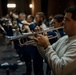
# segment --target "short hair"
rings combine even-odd
[[[62,22],[64,18],[65,17],[61,14],[57,14],[59,15],[55,15],[54,18],[55,20],[56,18],[57,22]]]
[[[19,16],[22,16],[26,18],[26,17],[25,13],[20,13]]]
[[[38,15],[43,18],[44,21],[45,18],[45,14],[42,12],[37,12],[36,15]]]
[[[32,15],[28,15],[32,20],[33,22],[34,20],[34,16]]]
[[[63,12],[68,13],[72,13],[72,17],[70,17],[74,20],[76,20],[76,6],[72,6],[68,8]]]

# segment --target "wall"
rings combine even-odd
[[[1,16],[5,16],[7,13],[7,1],[9,0],[1,0],[1,6],[0,4],[1,10],[1,15],[0,13]]]
[[[53,15],[60,14],[64,14],[64,10],[68,7],[71,6],[76,5],[76,0],[48,0],[48,14],[47,12],[48,16]]]
[[[33,8],[30,10],[32,11],[32,15],[35,15],[36,13],[41,11],[41,0],[31,0],[33,5]]]
[[[0,16],[2,16],[2,11],[1,0],[0,1]]]
[[[15,10],[19,12],[24,12],[28,15],[29,14],[33,14],[34,16],[37,12],[42,11],[46,14],[46,16],[54,15],[62,13],[63,14],[65,8],[67,8],[69,6],[76,5],[76,0],[5,0],[0,0],[0,16],[7,13],[7,7],[5,7],[6,5],[5,6],[6,2],[7,1],[9,2],[7,3],[16,3],[17,5],[18,6],[14,9],[8,9],[8,13],[10,10]],[[31,8],[33,9],[29,8],[29,4],[32,3],[33,4],[33,8]]]
[[[10,10],[16,11],[20,13],[20,12],[24,12],[28,15],[29,14],[31,14],[31,8],[30,10],[29,5],[31,1],[32,0],[8,0],[8,3],[16,3],[16,8],[14,9],[8,9],[8,11],[12,11]]]

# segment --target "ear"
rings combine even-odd
[[[61,22],[60,21],[59,26],[62,26],[63,23]]]
[[[42,22],[43,20],[42,16],[41,18],[40,18]]]

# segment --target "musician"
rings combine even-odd
[[[31,75],[32,68],[31,65],[32,67],[31,61],[30,48],[29,50],[30,46],[20,46],[19,40],[14,40],[14,47],[16,50],[16,51],[19,55],[20,60],[26,63],[25,66],[26,64],[26,75]],[[24,30],[24,33],[29,33],[30,31],[29,27],[27,26],[26,30],[25,28],[26,27],[22,24],[26,22],[27,23],[26,19],[26,15],[24,13],[20,13],[18,17],[16,14],[13,14],[13,17],[16,19],[17,25],[18,28],[17,29],[19,28],[18,32],[22,33],[19,35],[24,35],[22,34]],[[27,38],[22,38],[24,39],[20,39],[20,42],[25,42],[29,39]],[[23,75],[25,75],[24,72]]]
[[[23,29],[28,32],[29,32],[30,34],[31,30],[29,26],[32,24],[34,24],[34,16],[30,15],[28,15],[27,18],[27,23],[24,22],[23,25]]]
[[[65,10],[65,14],[63,22],[64,24],[65,29],[64,27],[64,29],[67,35],[61,38],[55,43],[52,45],[50,43],[47,37],[48,36],[43,36],[42,34],[38,34],[37,37],[34,38],[39,46],[43,46],[39,48],[39,51],[44,58],[48,61],[49,65],[52,69],[52,74],[50,75],[76,75],[76,8],[75,6],[71,6],[73,7],[70,7]]]
[[[48,36],[51,35],[54,37],[54,36],[58,36],[54,38],[49,40],[51,44],[55,43],[59,38],[65,35],[64,30],[63,32],[63,28],[60,28],[60,29],[52,31],[51,33],[51,31],[47,32]],[[53,24],[54,28],[62,27],[63,25],[63,21],[62,23],[64,16],[62,14],[58,14],[54,16],[52,20],[53,20],[52,26]],[[47,72],[46,70],[47,74],[46,72],[47,75],[49,72],[49,75],[50,75],[50,70],[48,63],[47,66]]]
[[[43,31],[45,29],[47,28],[47,27],[44,22],[45,18],[45,16],[43,12],[37,12],[35,16],[35,20],[36,22],[32,24],[29,25],[30,29],[33,30],[37,30],[34,28],[41,27]]]
[[[34,23],[34,16],[32,15],[28,15],[27,17],[27,21],[29,24],[29,25]]]
[[[64,16],[61,14],[57,14],[59,15],[55,15],[53,19],[53,26],[56,28],[64,26],[63,25],[63,21],[62,23]],[[64,33],[63,28],[59,28],[61,29],[58,29],[58,38],[59,38],[65,35],[65,31]]]
[[[10,20],[7,18],[3,20],[3,30],[5,33],[5,40],[7,44],[7,49],[11,50],[10,49],[11,45],[12,47],[12,42],[7,40],[6,37],[12,37],[13,35],[13,28],[11,20]]]
[[[39,53],[37,49],[37,46],[33,46],[34,49],[32,50],[33,52],[33,60],[34,74],[37,75],[44,75],[43,68],[43,59]],[[45,16],[43,12],[37,12],[35,16],[35,19],[36,23],[29,25],[29,26],[31,30],[31,31],[35,31],[36,29],[35,30],[36,26],[40,26],[39,27],[41,26],[42,30],[43,29],[47,28],[45,24],[44,23]]]
[[[36,44],[35,46],[31,44],[32,45],[29,45],[21,47],[20,48],[19,43],[16,43],[19,41],[16,41],[15,45],[15,49],[16,48],[18,53],[20,56],[20,57],[24,62],[25,60],[26,66],[26,73],[22,74],[25,75],[31,75],[32,71],[32,67],[31,58],[32,56],[33,62],[34,74],[37,75],[43,75],[43,59],[40,55],[37,49],[37,48]],[[24,39],[25,41],[26,42],[31,39],[27,37]],[[44,17],[40,17],[39,21],[40,20],[41,22],[41,18],[42,18]],[[31,16],[30,15],[30,17],[31,17]],[[42,20],[43,20],[44,19],[42,19]],[[33,21],[33,20],[32,19],[32,21]],[[39,24],[39,23],[38,22],[38,24]],[[41,23],[40,24],[41,26]],[[30,25],[29,24],[29,26],[30,26]],[[22,59],[22,58],[23,58],[24,59]]]
[[[37,49],[37,46],[35,45],[29,44],[29,45],[22,47],[25,48],[21,51],[25,62],[26,62],[26,67],[28,64],[28,67],[26,69],[26,73],[22,75],[31,75],[32,68],[31,61],[31,56],[33,60],[33,64],[34,74],[37,75],[44,75],[43,70],[43,59],[39,53]],[[42,22],[44,21],[44,15],[41,11],[39,14],[37,12],[36,19],[36,24],[33,24],[29,25],[29,26],[32,32],[32,29],[34,32],[35,27],[38,26],[42,26]],[[32,18],[32,23],[34,19],[33,18],[30,14],[27,18],[28,23],[30,18],[31,20]],[[26,42],[29,40],[30,40],[30,38],[26,38],[27,41]],[[44,23],[43,26],[45,26]],[[29,19],[28,20],[28,18],[29,18]]]

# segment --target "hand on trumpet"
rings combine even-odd
[[[37,26],[36,26],[34,30],[36,32],[41,31],[43,29],[41,27]]]
[[[34,38],[34,39],[38,45],[44,47],[45,48],[49,46],[50,44],[49,39],[47,35],[45,36],[41,34],[37,34]]]
[[[50,44],[49,39],[47,35],[47,33],[43,33],[43,35],[41,34],[37,34],[34,36],[34,40],[35,40],[37,44],[45,48],[46,46],[47,48]],[[37,26],[35,29],[36,32],[40,31],[41,29],[42,31],[42,28]]]
[[[37,27],[33,30],[36,32],[43,31],[42,27],[36,26]],[[44,32],[40,34],[47,35],[47,32]]]

